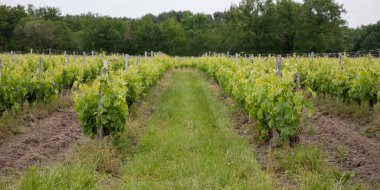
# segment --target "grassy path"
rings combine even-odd
[[[242,138],[233,131],[235,122],[230,116],[226,107],[213,94],[208,84],[201,73],[190,70],[177,70],[173,72],[171,85],[159,96],[156,104],[157,108],[148,121],[148,127],[139,143],[136,154],[124,167],[120,187],[122,189],[274,189],[273,180],[262,170],[257,162],[255,153],[246,140]]]

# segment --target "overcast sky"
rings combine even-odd
[[[156,15],[161,12],[173,10],[189,10],[193,12],[212,13],[216,11],[223,11],[229,8],[231,4],[238,4],[239,0],[0,0],[0,4],[13,5],[21,4],[22,5],[32,4],[37,7],[44,6],[50,6],[59,7],[63,14],[78,14],[90,12],[117,17],[124,17],[135,18],[140,17],[148,13],[152,13]],[[347,20],[350,27],[355,27],[372,23],[375,23],[380,20],[380,0],[335,0],[341,4],[343,3],[347,13],[342,17]]]

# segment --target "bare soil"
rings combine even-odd
[[[45,165],[59,160],[63,161],[66,157],[66,154],[75,148],[76,143],[84,142],[88,140],[83,134],[82,129],[78,123],[76,114],[72,111],[72,107],[66,107],[50,115],[35,122],[30,129],[30,130],[22,134],[6,139],[0,140],[0,177],[3,176],[17,175],[21,171],[32,165]]]
[[[359,122],[356,121],[347,117],[340,117],[333,115],[328,115],[317,110],[311,118],[311,123],[315,128],[316,134],[312,136],[304,134],[301,138],[302,143],[311,143],[323,145],[330,155],[330,162],[338,164],[343,171],[352,171],[356,173],[354,179],[368,183],[374,187],[378,187],[380,184],[380,144],[377,140],[366,137],[360,134],[358,128]]]

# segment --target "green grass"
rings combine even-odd
[[[163,94],[157,99],[157,109],[148,122],[148,127],[138,146],[135,157],[124,166],[120,189],[274,189],[273,181],[260,167],[256,160],[255,152],[246,140],[242,138],[233,131],[235,122],[228,113],[227,107],[215,97],[202,74],[194,71],[174,71],[172,78],[173,82]]]
[[[23,180],[21,185],[22,189],[34,189],[47,190],[54,189],[58,190],[73,189],[92,189],[96,187],[96,181],[97,183],[96,175],[91,167],[87,167],[80,165],[70,165],[68,166],[57,166],[52,169],[47,169],[43,170],[32,167],[27,170],[25,174],[25,179]]]
[[[271,161],[273,169],[282,171],[288,182],[286,189],[318,190],[321,189],[334,189],[338,190],[343,189],[357,190],[362,189],[367,189],[363,183],[354,183],[351,179],[355,173],[347,172],[342,173],[337,167],[329,165],[327,162],[327,157],[322,149],[314,145],[299,145],[291,148],[289,147],[284,147],[280,149],[273,150],[271,153]]]
[[[35,190],[35,189],[42,190],[49,190],[54,189],[58,190],[71,189],[109,189],[111,185],[117,183],[120,174],[122,163],[120,156],[112,145],[111,141],[108,138],[99,143],[91,142],[78,146],[76,154],[71,155],[67,161],[63,163],[55,163],[55,164],[43,167],[39,167],[33,166],[28,168],[23,174],[20,180],[15,180],[15,182],[7,183],[6,182],[0,183],[0,189],[12,189]]]

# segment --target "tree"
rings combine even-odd
[[[123,42],[123,35],[125,28],[125,21],[108,17],[102,17],[98,18],[96,15],[88,14],[85,16],[81,17],[81,29],[78,34],[80,38],[81,44],[81,49],[88,51],[95,50],[103,50],[116,52],[120,49]]]
[[[159,26],[153,21],[153,17],[148,15],[141,18],[142,19],[135,23],[133,35],[133,42],[135,46],[136,52],[141,54],[145,51],[150,51],[148,50],[156,51],[160,51],[161,49],[161,32]]]
[[[209,40],[208,35],[209,30],[210,30],[212,25],[211,24],[213,20],[211,16],[210,15],[200,14],[197,14],[193,15],[186,15],[182,20],[181,24],[185,32],[186,36],[188,40],[186,44],[186,51],[188,55],[199,55],[205,52],[210,50],[208,40]]]
[[[30,4],[27,8],[20,6],[12,7],[0,4],[0,47],[4,50],[25,50],[31,48],[39,49],[46,48],[64,49],[78,51],[104,50],[110,52],[123,52],[131,54],[142,54],[146,51],[163,51],[172,55],[199,55],[209,51],[239,53],[281,53],[304,52],[339,52],[345,50],[366,50],[379,48],[379,23],[354,29],[348,28],[341,16],[344,11],[343,6],[334,2],[334,0],[308,0],[298,3],[293,0],[242,0],[238,5],[234,5],[224,12],[217,12],[212,15],[204,14],[194,14],[189,11],[174,11],[166,12],[156,15],[148,14],[139,19],[115,18],[90,13],[79,15],[62,15],[58,7],[44,7],[36,8]]]
[[[345,45],[343,29],[345,22],[341,17],[341,14],[345,12],[342,5],[337,4],[332,0],[305,0],[301,7],[301,11],[295,26],[297,30],[295,36],[295,51],[308,52],[312,51],[317,52],[336,52],[345,50],[344,43]]]
[[[62,50],[79,50],[77,49],[79,42],[75,39],[74,34],[67,25],[66,22],[62,21],[57,21],[53,23],[54,27],[53,29],[54,37],[54,41],[53,46],[55,49]]]
[[[28,49],[32,48],[37,49],[41,49],[53,47],[54,43],[55,37],[53,29],[53,23],[50,21],[42,20],[39,19],[35,20],[30,20],[25,23],[25,25],[22,25],[17,28],[16,29],[16,35],[18,38],[20,42],[20,47],[24,47],[24,49]]]
[[[380,49],[380,21],[379,21],[375,24],[371,24],[366,26],[362,26],[356,29],[353,29],[349,30],[351,38],[350,43],[351,41],[351,46],[354,51],[365,50],[373,50]]]
[[[186,38],[182,27],[177,21],[174,17],[173,17],[163,21],[160,25],[160,30],[162,43],[160,44],[162,51],[172,55],[186,55],[185,48]]]
[[[298,17],[299,17],[301,6],[299,3],[296,3],[291,0],[280,0],[275,8],[275,16],[276,24],[275,22],[276,30],[275,28],[277,39],[278,37],[278,51],[282,53],[290,53],[294,51],[295,50],[294,43],[295,39],[296,27],[294,27],[298,24],[296,22]]]
[[[46,7],[35,8],[33,5],[29,4],[27,10],[29,15],[32,16],[40,18],[47,20],[55,21],[60,19],[61,15],[60,9],[55,7],[50,7],[46,6]]]
[[[25,18],[27,15],[25,11],[23,6],[10,7],[5,5],[0,5],[0,47],[4,48],[3,50],[9,49],[16,48],[16,42],[14,30],[16,29],[21,20]]]

